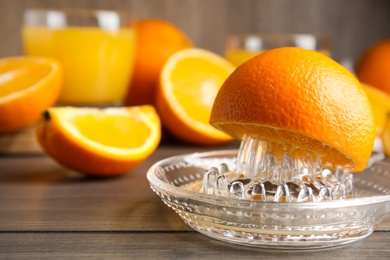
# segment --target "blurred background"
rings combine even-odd
[[[332,44],[332,57],[340,62],[354,62],[368,46],[377,41],[390,36],[390,1],[386,0],[245,0],[241,1],[233,0],[90,0],[0,0],[0,57],[22,54],[22,50],[20,30],[22,23],[24,9],[31,7],[73,8],[118,9],[131,11],[139,18],[146,18],[150,17],[161,18],[172,22],[184,31],[198,47],[207,49],[223,55],[226,36],[235,33],[248,33],[252,32],[265,33],[312,33],[328,35]]]

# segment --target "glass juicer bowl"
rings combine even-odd
[[[278,159],[267,153],[265,143],[246,137],[242,142],[239,150],[227,150],[188,154],[171,157],[157,162],[149,169],[147,176],[151,187],[167,206],[171,207],[191,228],[211,238],[242,245],[271,248],[275,247],[287,249],[304,249],[323,248],[350,243],[366,237],[372,233],[375,226],[390,212],[390,162],[377,160],[369,163],[364,171],[352,174],[342,168],[332,171],[322,168],[315,158],[309,158],[304,161],[291,161],[288,155]]]

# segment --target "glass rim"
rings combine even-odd
[[[281,208],[286,210],[289,209],[303,208],[314,209],[341,209],[347,207],[353,207],[369,205],[375,203],[390,203],[390,195],[383,195],[367,196],[352,198],[346,200],[311,202],[293,202],[283,203],[267,201],[266,202],[260,201],[241,200],[234,198],[219,197],[217,196],[185,189],[182,187],[176,186],[158,177],[156,170],[163,165],[171,163],[175,161],[187,161],[192,158],[201,158],[237,155],[238,150],[219,150],[214,151],[191,153],[178,155],[166,158],[156,162],[149,168],[146,175],[148,180],[152,186],[165,192],[192,199],[200,202],[204,202],[216,205],[220,205],[222,204],[242,208],[252,208],[255,206],[262,207]]]
[[[98,14],[103,12],[108,13],[112,13],[116,14],[120,16],[135,16],[130,12],[122,10],[110,9],[101,9],[79,8],[46,8],[36,7],[32,7],[30,8],[26,8],[24,11],[25,15],[27,13],[36,13],[45,14],[51,12],[60,12],[68,15],[79,16],[95,16]]]
[[[231,33],[227,35],[227,38],[242,39],[248,38],[250,37],[254,37],[266,39],[275,39],[280,38],[287,39],[291,39],[298,36],[309,36],[317,38],[315,39],[330,40],[330,36],[325,34],[315,33],[280,33],[278,32],[274,33],[270,32],[266,33],[258,32],[260,33]]]
[[[298,33],[244,33],[240,34],[231,34],[227,35],[225,43],[225,49],[243,49],[252,52],[256,52],[275,48],[291,46],[292,47],[298,47],[306,49],[314,50],[318,51],[319,50],[331,51],[332,48],[331,39],[328,35],[324,34]]]
[[[111,30],[117,29],[122,26],[134,24],[135,20],[135,15],[130,12],[121,10],[97,9],[67,8],[28,8],[24,10],[23,17],[23,24],[26,26],[39,26],[53,28],[80,27],[96,27]]]

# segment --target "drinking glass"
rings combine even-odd
[[[235,34],[227,37],[226,46],[226,58],[233,64],[237,66],[241,64],[245,61],[265,51],[276,48],[289,46],[294,47],[298,47],[317,51],[329,56],[331,55],[330,40],[326,36],[310,34]]]
[[[64,69],[64,85],[58,101],[59,104],[74,105],[108,105],[120,103],[126,93],[132,73],[135,51],[135,33],[132,25],[134,20],[131,14],[124,12],[109,10],[56,9],[27,9],[24,14],[24,24],[22,32],[24,50],[26,55],[41,56],[47,56],[58,59],[62,64]]]

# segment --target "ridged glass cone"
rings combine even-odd
[[[213,167],[205,172],[200,191],[204,193],[231,198],[261,201],[288,202],[313,202],[339,200],[355,197],[353,181],[353,175],[343,168],[339,168],[335,171],[331,171],[327,169],[323,169],[321,163],[321,158],[314,154],[307,152],[297,151],[285,146],[278,145],[245,136],[242,142],[237,157],[235,169],[228,169],[227,164],[221,164],[218,168]]]

